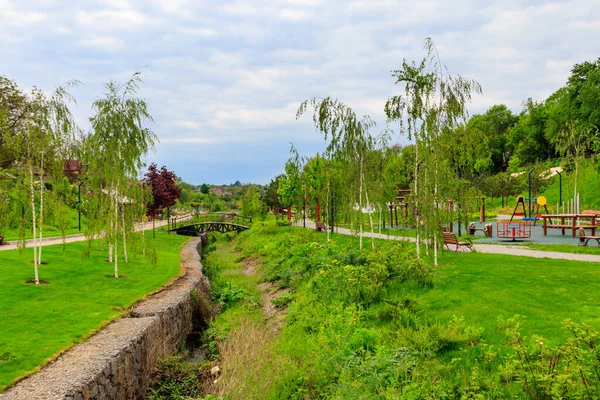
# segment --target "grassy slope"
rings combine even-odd
[[[68,217],[69,221],[68,227],[65,231],[65,235],[80,233],[78,226],[78,212],[74,209],[70,209]],[[18,240],[20,236],[19,229],[11,228],[0,229],[0,233],[3,234],[6,241]],[[59,228],[46,223],[43,230],[43,237],[52,237],[61,236],[61,232]],[[29,239],[33,238],[33,234],[31,228],[25,230],[25,239]],[[86,218],[82,214],[81,225],[81,232],[85,232],[86,226]]]
[[[598,174],[595,169],[592,160],[587,159],[582,162],[577,185],[581,198],[581,209],[600,209],[600,182]],[[541,194],[548,200],[548,208],[553,211],[560,198],[560,181],[558,175],[550,179],[552,184]],[[573,198],[574,173],[570,172],[562,172],[562,196],[564,203]],[[486,198],[486,207],[490,209],[494,209],[501,206],[501,199],[495,198],[492,204],[491,198]],[[512,213],[515,205],[516,197],[510,197],[508,203],[503,210],[504,213]],[[520,194],[525,197],[528,197],[527,188]]]
[[[420,312],[442,323],[448,323],[454,316],[463,317],[465,325],[483,329],[482,338],[488,343],[501,347],[506,339],[503,333],[498,332],[498,317],[510,318],[518,314],[523,317],[522,334],[528,337],[539,335],[551,342],[564,342],[567,336],[562,326],[563,320],[570,318],[577,322],[587,322],[593,327],[600,327],[600,319],[597,312],[597,305],[600,301],[600,294],[595,289],[600,273],[595,264],[546,259],[472,253],[464,254],[447,253],[443,256],[434,289],[419,288],[410,284],[402,284],[388,288],[386,296],[410,292],[418,298]],[[293,359],[315,359],[314,355],[320,352],[314,338],[304,337],[297,329],[290,332],[291,336],[283,332],[279,350]],[[479,365],[482,356],[480,348],[476,346],[452,350],[440,355],[450,367],[452,359],[459,360],[455,367],[457,371],[470,370],[472,366]],[[393,342],[388,343],[388,338],[395,337],[396,325],[377,320],[366,320],[364,327],[376,332],[378,337],[377,343],[381,346],[394,346]],[[335,241],[357,244],[357,239],[338,235]],[[298,301],[311,294],[299,288],[294,298]],[[311,362],[301,361],[302,368],[315,368],[319,371],[323,366],[310,366]],[[507,388],[506,394],[513,392],[519,393],[519,389],[512,386]],[[280,240],[281,230],[278,234],[270,238],[269,242]],[[310,374],[317,379],[321,375],[323,380],[327,374]],[[375,304],[372,309],[377,310],[384,304],[382,300],[381,305]],[[319,240],[323,241],[326,235],[319,235]]]
[[[84,339],[111,320],[120,317],[125,309],[149,292],[156,290],[180,271],[179,260],[180,247],[187,238],[158,232],[154,241],[159,263],[155,266],[140,255],[130,256],[130,264],[120,263],[120,273],[127,278],[117,279],[106,277],[112,273],[112,266],[106,262],[106,252],[93,251],[89,258],[82,258],[83,243],[68,244],[64,255],[60,246],[48,246],[43,249],[43,259],[49,264],[40,266],[40,278],[51,283],[47,285],[35,285],[23,283],[33,277],[32,250],[0,252],[0,353],[0,391],[17,378],[29,373],[64,349]]]

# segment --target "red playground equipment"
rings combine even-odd
[[[531,237],[532,226],[531,222],[497,222],[497,237],[500,238],[511,239],[514,241],[518,239],[526,239]]]

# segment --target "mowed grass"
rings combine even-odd
[[[186,237],[157,232],[153,243],[157,252],[158,264],[153,266],[148,258],[130,252],[129,264],[120,262],[119,272],[124,278],[118,279],[107,277],[113,275],[113,265],[107,262],[107,251],[94,250],[89,257],[83,257],[84,242],[67,244],[64,254],[60,245],[43,247],[43,260],[49,264],[39,267],[40,279],[50,283],[45,285],[35,285],[24,282],[33,278],[32,250],[0,252],[0,393],[17,378],[33,373],[43,364],[74,344],[82,341],[110,321],[122,315],[128,307],[148,293],[158,289],[181,271],[179,262],[181,245],[186,241]]]
[[[422,292],[422,300],[427,303],[433,315],[440,320],[448,320],[455,316],[464,316],[466,324],[485,329],[484,336],[488,343],[501,344],[505,337],[498,329],[498,317],[510,318],[516,315],[522,316],[522,330],[526,336],[539,335],[554,342],[563,341],[569,336],[562,327],[563,321],[569,318],[576,322],[586,322],[596,329],[600,328],[600,292],[597,287],[600,276],[600,267],[597,263],[473,253],[461,254],[445,253],[440,264],[434,290]]]

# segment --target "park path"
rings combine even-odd
[[[61,244],[63,243],[63,238],[60,236],[54,237],[43,238],[41,245],[45,246]],[[85,241],[86,239],[85,235],[83,233],[79,234],[66,235],[64,239],[65,242],[66,243]],[[14,250],[18,248],[17,241],[11,241],[7,244],[0,246],[0,251],[10,250]],[[153,222],[146,222],[143,227],[138,227],[137,230],[148,230],[153,228]],[[163,226],[168,224],[168,220],[160,221],[156,220],[155,223],[155,227]],[[33,243],[33,239],[29,239],[25,241],[25,247],[32,247]]]
[[[589,262],[600,262],[600,255],[588,254],[581,254],[535,250],[528,249],[507,245],[485,244],[479,244],[475,243],[473,247],[478,253],[495,254],[501,254],[515,256],[519,256],[539,258],[560,259],[567,260]],[[373,237],[378,239],[391,240],[399,240],[415,242],[416,238],[375,233],[367,232],[363,232],[363,238],[365,239]],[[347,228],[337,228],[336,233],[347,235],[357,236],[357,233]],[[307,219],[305,227],[315,229],[316,223]],[[303,226],[302,219],[295,225]],[[365,241],[363,244],[368,245]]]

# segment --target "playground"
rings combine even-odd
[[[563,245],[600,247],[600,232],[596,233],[600,216],[600,210],[581,210],[579,194],[570,200],[563,202],[562,193],[556,204],[551,206],[551,213],[548,200],[545,196],[532,197],[529,190],[529,197],[517,196],[511,214],[501,214],[486,218],[486,198],[480,196],[468,198],[463,215],[463,221],[459,220],[458,206],[450,199],[442,206],[449,221],[440,225],[445,233],[449,232],[462,237],[466,237],[478,243],[497,244],[522,244]],[[389,215],[383,223],[384,230],[388,231],[409,233],[415,230],[415,215],[410,190],[399,190],[395,202],[388,202]],[[464,214],[469,216],[464,221]]]

